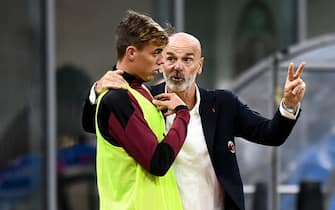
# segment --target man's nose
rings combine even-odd
[[[159,65],[164,64],[163,56],[160,54],[159,56],[158,54],[157,63]]]
[[[182,61],[178,60],[175,62],[174,69],[178,70],[182,70],[184,67],[184,65]]]

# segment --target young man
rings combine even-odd
[[[201,46],[199,40],[190,34],[182,33],[177,33],[169,36],[169,42],[163,53],[164,61],[162,67],[165,83],[150,87],[153,95],[165,92],[169,93],[174,92],[189,106],[191,116],[186,140],[173,165],[180,194],[183,204],[184,210],[245,210],[242,182],[239,171],[234,145],[234,137],[238,136],[255,143],[272,146],[281,145],[287,138],[296,122],[300,109],[300,103],[305,93],[305,84],[300,77],[304,68],[304,64],[300,64],[295,74],[293,64],[289,64],[287,80],[284,89],[283,99],[277,111],[271,120],[263,117],[240,102],[237,97],[228,91],[222,90],[207,91],[197,86],[196,78],[202,71],[203,58],[201,54]],[[119,74],[120,70],[109,72],[98,81],[96,90],[98,93],[109,87],[119,88],[124,83]],[[94,101],[87,100],[83,112],[83,126],[87,131],[91,131],[95,128],[90,114],[94,109]],[[166,118],[167,129],[171,126],[175,116],[171,115]],[[159,107],[164,108],[162,102],[157,100],[153,102]]]
[[[162,52],[168,41],[168,37],[165,31],[149,17],[129,10],[125,17],[118,26],[116,32],[117,54],[117,62],[116,67],[124,70],[124,79],[129,83],[122,89],[105,91],[98,97],[95,118],[95,124],[97,139],[97,178],[101,210],[110,210],[114,209],[131,210],[135,209],[140,210],[181,210],[182,206],[174,174],[170,167],[182,146],[185,140],[190,115],[184,102],[175,94],[166,93],[159,96],[163,99],[162,106],[175,113],[176,117],[170,130],[166,134],[165,123],[162,114],[152,103],[152,97],[150,93],[142,84],[153,79],[163,61]]]

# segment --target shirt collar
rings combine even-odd
[[[125,71],[122,75],[125,80],[129,83],[129,85],[133,87],[134,86],[141,86],[144,82],[143,80],[137,77],[126,72]],[[117,70],[117,68],[115,64],[113,67],[113,70]]]
[[[199,114],[199,109],[201,97],[200,99],[200,92],[198,87],[196,84],[196,101],[195,105],[191,111],[191,113],[194,112],[194,114]]]

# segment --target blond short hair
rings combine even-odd
[[[122,59],[125,54],[127,47],[132,45],[141,50],[145,46],[151,43],[161,46],[167,45],[168,41],[168,35],[166,31],[156,22],[150,17],[136,12],[132,10],[128,10],[125,16],[119,24],[116,30],[115,36],[116,40],[117,52],[117,56],[118,60]]]

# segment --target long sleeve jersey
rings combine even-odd
[[[186,106],[178,106],[176,109],[176,116],[171,127],[161,142],[159,142],[157,138],[148,125],[144,117],[140,107],[135,98],[127,90],[119,89],[116,90],[112,89],[102,99],[98,117],[98,125],[103,136],[113,145],[123,147],[141,166],[154,175],[161,176],[165,174],[171,166],[182,146],[185,140],[187,132],[187,127],[190,117],[188,110]],[[149,92],[145,90],[142,86],[143,81],[126,73],[123,75],[131,87],[139,92],[151,102],[152,98]]]

